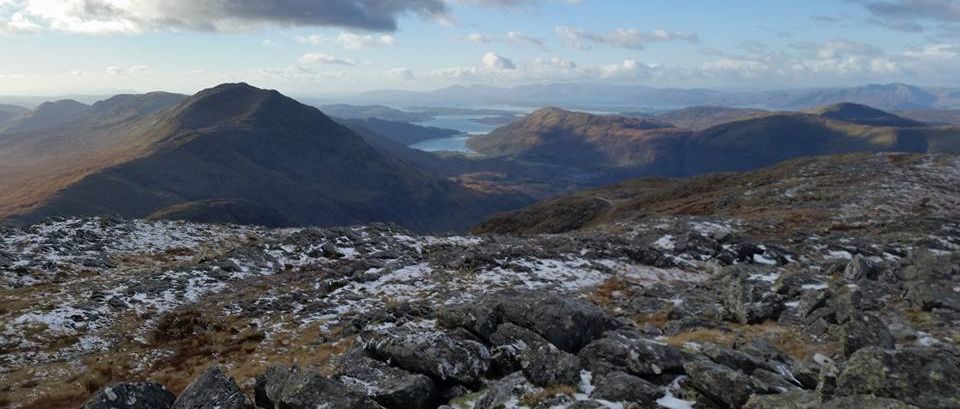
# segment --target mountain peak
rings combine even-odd
[[[827,118],[865,125],[903,127],[914,127],[925,126],[925,124],[898,116],[863,104],[848,102],[842,102],[813,109],[807,112]]]
[[[240,83],[227,83],[203,90],[188,98],[175,109],[173,113],[180,127],[188,129],[199,129],[229,123],[235,123],[253,117],[257,114],[267,110],[277,114],[283,114],[286,110],[290,114],[302,111],[308,107],[274,90],[261,89],[242,82]]]

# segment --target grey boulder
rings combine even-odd
[[[924,408],[941,409],[960,407],[960,362],[957,357],[950,353],[938,350],[925,348],[906,348],[899,350],[886,350],[868,346],[858,351],[850,357],[837,381],[836,396],[870,395],[898,400]]]
[[[335,378],[348,387],[369,397],[386,408],[391,409],[399,408],[422,409],[430,407],[437,394],[436,386],[430,378],[421,374],[414,374],[401,369],[392,367],[384,363],[366,356],[361,350],[354,350],[340,358],[337,362]]]
[[[591,343],[582,349],[579,354],[585,368],[597,375],[618,371],[624,371],[638,376],[657,375],[664,373],[681,371],[685,360],[681,351],[673,347],[646,339],[639,332],[628,330],[610,331],[605,337]]]
[[[491,357],[489,349],[481,343],[473,340],[457,338],[443,332],[417,331],[395,328],[372,336],[370,340],[366,342],[365,347],[373,356],[411,372],[423,374],[440,381],[453,381],[464,384],[473,384],[480,381],[489,368]]]
[[[661,387],[643,379],[623,372],[613,372],[604,376],[596,382],[595,388],[590,395],[590,398],[612,402],[629,402],[644,403],[649,405],[655,404],[656,400],[665,395],[664,391]]]
[[[208,369],[205,373],[195,380],[181,393],[172,406],[173,409],[242,409],[251,408],[252,404],[240,390],[233,379],[225,375],[221,369],[217,366]]]
[[[765,392],[767,387],[755,379],[741,372],[719,364],[703,360],[687,362],[684,367],[691,385],[706,396],[718,402],[731,409],[740,408],[745,405],[749,398],[755,394]]]
[[[838,336],[844,355],[849,356],[862,348],[871,346],[886,349],[893,349],[895,341],[893,336],[884,322],[874,314],[864,313],[850,318],[850,320],[839,327]]]
[[[822,407],[821,402],[816,393],[811,391],[796,390],[780,394],[772,395],[753,395],[742,408],[744,409],[818,409]]]
[[[355,391],[343,384],[314,372],[305,371],[295,367],[291,368],[276,366],[268,369],[266,373],[257,377],[255,389],[257,407],[269,409],[314,409],[322,407],[344,409],[383,409],[383,407],[363,394]]]
[[[88,399],[80,408],[84,409],[170,409],[177,397],[169,391],[161,384],[146,382],[144,383],[123,383],[113,384],[102,389]]]

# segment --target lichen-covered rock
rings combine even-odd
[[[770,282],[763,279],[764,273],[751,273],[751,270],[735,269],[721,279],[721,288],[723,304],[731,314],[731,320],[744,324],[754,324],[769,320],[774,320],[778,318],[784,307],[783,297],[772,290]]]
[[[579,375],[581,364],[580,360],[577,356],[559,349],[534,332],[511,323],[505,323],[498,326],[497,331],[490,336],[493,363],[501,373],[511,369],[520,369],[532,383],[541,386],[547,386],[559,384],[576,385],[579,381]]]
[[[872,314],[864,313],[852,317],[845,323],[839,327],[838,335],[844,355],[849,356],[860,349],[869,346],[878,347],[884,349],[893,349],[895,341],[893,336],[884,322],[878,317]]]
[[[742,407],[752,395],[768,391],[767,387],[755,379],[741,372],[722,365],[704,360],[697,360],[686,363],[684,367],[691,385],[703,394],[716,401],[722,403],[728,408],[733,409]]]
[[[256,395],[255,399],[257,407],[268,409],[314,409],[324,407],[350,409],[382,409],[384,408],[363,394],[355,391],[341,383],[323,376],[317,373],[303,370],[296,367],[284,367],[276,366],[268,369],[267,372],[257,377],[255,389]]]
[[[560,349],[574,354],[586,344],[600,337],[605,332],[623,325],[591,302],[559,295],[527,292],[506,292],[489,296],[477,302],[465,305],[441,307],[438,311],[438,322],[447,328],[462,327],[472,332],[487,341],[500,323],[510,323],[529,329]]]
[[[484,340],[489,340],[490,335],[497,330],[499,322],[499,318],[494,305],[482,302],[480,303],[474,303],[445,306],[438,308],[436,313],[438,322],[441,326],[448,328],[463,328],[473,333]]]
[[[644,403],[652,407],[658,398],[664,396],[664,392],[663,388],[641,378],[622,372],[612,372],[604,376],[595,382],[595,388],[590,395],[591,398],[613,402],[629,402]]]
[[[758,357],[741,351],[723,347],[713,344],[708,344],[702,349],[702,353],[714,361],[718,363],[743,372],[749,374],[756,370],[761,368],[773,371],[777,369],[773,365]]]
[[[832,292],[826,289],[807,289],[802,291],[797,308],[797,314],[800,319],[809,324],[819,319],[827,317],[835,313],[835,309],[831,306],[828,307],[828,303],[832,296]]]
[[[579,354],[585,368],[598,375],[616,371],[624,371],[638,376],[651,375],[657,375],[668,372],[677,372],[683,369],[683,365],[685,361],[683,354],[676,348],[646,339],[638,332],[630,330],[619,330],[609,332],[605,337],[591,343],[582,349]]]
[[[857,288],[853,288],[846,286],[840,286],[833,294],[829,301],[830,305],[835,313],[834,321],[839,324],[843,324],[860,315],[863,310],[862,292]]]
[[[828,402],[821,407],[824,409],[919,409],[915,406],[910,405],[898,400],[878,397],[867,395],[860,395],[858,396],[842,397]]]
[[[440,381],[453,381],[465,384],[473,384],[479,381],[489,368],[491,356],[487,347],[481,343],[473,340],[455,338],[443,332],[419,331],[400,328],[394,328],[374,335],[366,342],[365,347],[372,355],[408,371],[423,374]]]
[[[364,355],[363,351],[353,350],[342,357],[337,361],[335,378],[348,387],[369,397],[386,408],[391,409],[407,408],[412,409],[424,409],[430,407],[436,397],[437,392],[434,382],[427,376],[420,374],[415,374],[393,367]]]
[[[873,278],[874,266],[861,254],[856,254],[846,266],[843,272],[843,276],[846,280],[853,281],[857,281],[869,278]]]
[[[556,295],[522,293],[514,295],[503,295],[496,298],[497,309],[503,322],[509,322],[532,330],[557,347],[567,352],[576,353],[583,347],[592,341],[599,338],[607,331],[618,328],[623,325],[597,306],[587,301]]]
[[[943,409],[960,407],[960,362],[956,356],[947,352],[925,348],[906,348],[899,350],[884,350],[879,348],[869,347],[858,351],[849,358],[837,382],[836,396],[870,395],[894,399],[925,408]]]
[[[801,389],[799,382],[794,379],[788,374],[781,373],[759,368],[750,373],[750,376],[766,385],[770,388],[783,392],[794,390]]]
[[[821,402],[817,395],[813,391],[795,390],[789,392],[773,395],[753,395],[746,403],[742,409],[818,409],[822,407]]]
[[[202,375],[191,383],[178,397],[171,408],[176,409],[241,409],[252,408],[252,404],[240,390],[233,378],[228,377],[220,368],[215,366],[209,369]]]
[[[145,383],[123,383],[113,384],[102,389],[88,399],[80,408],[84,409],[169,409],[177,398],[161,384],[147,382]]]
[[[525,394],[534,388],[520,372],[516,372],[488,385],[486,392],[477,400],[473,407],[475,409],[494,409],[500,407],[504,407],[507,402],[517,399]]]
[[[841,373],[840,369],[834,361],[830,360],[823,360],[820,366],[820,371],[816,388],[816,393],[821,400],[825,401],[833,397],[836,392],[838,379]]]
[[[914,305],[926,311],[930,311],[937,308],[942,308],[960,312],[960,283],[957,281],[944,281],[919,281],[906,284],[907,291],[905,298]]]
[[[520,358],[522,371],[533,384],[540,386],[549,386],[561,384],[568,385],[577,385],[580,379],[581,362],[579,357],[561,350],[548,343],[529,346],[522,352]]]
[[[901,278],[906,281],[910,281],[929,282],[943,280],[948,280],[960,274],[960,255],[955,253],[948,255],[939,255],[927,250],[918,250],[910,260],[909,264],[905,266],[900,274]]]

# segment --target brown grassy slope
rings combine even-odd
[[[669,111],[655,115],[656,119],[669,123],[677,127],[688,129],[695,131],[699,131],[726,123],[749,118],[765,112],[760,110],[724,107],[698,106]]]
[[[840,103],[816,108],[806,111],[809,113],[836,120],[865,125],[881,126],[904,127],[919,127],[928,126],[925,123],[906,118],[864,105],[852,103]]]
[[[673,168],[678,165],[676,152],[690,132],[656,120],[607,115],[595,115],[552,108],[547,108],[535,112],[521,120],[500,128],[487,135],[470,139],[467,144],[479,153],[492,157],[509,156],[529,161],[577,167],[628,167]]]
[[[780,112],[758,113],[695,132],[678,129],[657,121],[616,116],[603,116],[552,109],[537,111],[526,118],[496,130],[487,136],[476,137],[470,140],[470,146],[484,154],[497,157],[510,157],[524,161],[586,169],[600,169],[625,176],[618,179],[640,176],[686,176],[716,172],[752,170],[797,157],[857,152],[951,152],[960,147],[960,128],[918,126],[915,122],[864,106],[844,104],[824,108],[815,113]]]
[[[163,209],[187,203],[202,204],[186,211],[182,208],[175,214],[209,216],[202,203],[211,200],[226,200],[248,204],[234,215],[271,215],[277,212],[292,224],[311,225],[341,225],[382,221],[399,223],[416,230],[455,230],[464,228],[494,212],[522,203],[519,199],[479,194],[386,157],[350,130],[334,122],[318,111],[273,91],[260,90],[245,84],[227,84],[202,92],[151,119],[157,124],[137,138],[122,135],[115,145],[129,149],[125,153],[93,156],[89,161],[98,166],[52,189],[48,185],[36,194],[41,199],[16,217],[27,222],[58,215],[120,214],[132,217],[145,217]],[[265,220],[244,220],[245,223],[270,224]]]
[[[546,201],[515,212],[500,214],[477,227],[474,232],[480,234],[491,233],[516,234],[557,233],[653,216],[674,215],[724,216],[750,220],[762,220],[771,224],[813,230],[849,221],[844,210],[853,207],[858,218],[883,217],[879,212],[885,207],[885,216],[931,216],[925,210],[940,212],[932,216],[957,215],[958,210],[953,205],[960,197],[959,188],[944,181],[942,172],[935,167],[928,167],[927,163],[948,163],[947,170],[954,169],[958,159],[952,155],[936,156],[894,154],[851,154],[798,159],[760,170],[741,173],[721,173],[683,179],[637,179],[606,187]],[[914,194],[904,195],[900,189],[914,189]]]

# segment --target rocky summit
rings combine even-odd
[[[716,195],[715,200],[729,205],[707,213],[701,205],[647,211],[635,203],[675,203],[660,190],[609,199],[623,211],[554,233],[502,233],[471,236],[423,236],[388,223],[342,228],[275,228],[107,218],[55,218],[34,225],[0,228],[0,407],[17,408],[556,408],[960,408],[960,275],[959,160],[949,155],[862,155],[795,162],[789,183],[760,184],[760,176],[711,180],[740,195]],[[885,179],[856,177],[869,169],[884,173]]]

